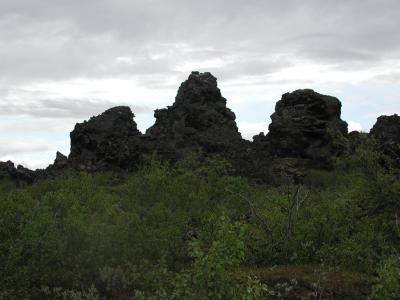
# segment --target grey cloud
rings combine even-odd
[[[32,118],[29,116],[24,117],[14,118],[12,120],[8,120],[5,122],[0,122],[0,132],[16,134],[19,135],[29,133],[43,133],[47,134],[58,133],[64,134],[69,132],[73,127],[76,120],[70,119],[64,119],[62,120],[54,118]]]
[[[270,74],[290,66],[293,65],[288,61],[283,59],[275,60],[261,59],[252,58],[248,59],[239,59],[225,65],[219,68],[208,68],[206,69],[216,74],[222,79],[227,81],[231,79],[237,79],[243,77],[255,77]]]
[[[127,105],[127,103],[117,103],[105,100],[81,99],[41,99],[43,100],[12,102],[14,101],[0,101],[0,115],[22,115],[43,118],[71,118],[78,119],[87,117],[91,115],[100,113],[108,108],[119,105]],[[135,114],[150,113],[151,109],[145,106],[133,106],[132,109]]]
[[[24,153],[41,152],[50,151],[54,150],[54,147],[43,141],[39,141],[33,142],[32,141],[26,142],[19,141],[8,139],[0,139],[0,157],[1,157],[13,154]]]
[[[355,61],[359,62],[357,67],[369,67],[384,59],[400,57],[400,41],[398,30],[400,23],[400,2],[396,0],[366,1],[347,0],[329,1],[309,0],[262,1],[258,0],[247,3],[237,0],[223,0],[185,1],[181,0],[123,1],[90,0],[81,2],[62,0],[57,1],[43,0],[32,1],[16,0],[3,0],[0,4],[0,41],[7,46],[0,49],[0,77],[3,82],[28,81],[46,79],[50,80],[83,77],[94,78],[112,76],[145,76],[174,74],[179,63],[186,60],[201,60],[219,57],[228,64],[220,67],[229,71],[233,64],[241,65],[235,69],[259,73],[261,68],[256,68],[257,62],[261,65],[277,54],[284,54],[289,58],[318,60],[322,63],[334,63],[344,67]],[[122,56],[132,57],[132,64],[116,64],[115,60]],[[248,60],[246,67],[243,61],[252,50],[257,61]],[[153,55],[165,55],[157,60]],[[228,61],[233,56],[234,60]]]
[[[224,83],[224,86],[235,87],[240,87],[263,86],[267,86],[271,87],[272,86],[283,87],[282,93],[288,84],[290,86],[296,85],[299,88],[312,86],[315,82],[313,80],[303,79],[295,79],[297,80],[289,79],[276,79],[269,77],[271,76],[267,76],[263,78],[256,78],[258,77],[253,78],[249,77],[242,80],[235,80]]]
[[[393,83],[400,83],[400,72],[390,72],[382,74],[381,74],[374,77],[375,80],[388,82]]]

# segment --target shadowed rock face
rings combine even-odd
[[[380,146],[384,153],[392,158],[396,161],[397,165],[400,165],[400,117],[396,114],[391,116],[382,116],[378,117],[377,121],[374,125],[370,132],[370,136],[374,137],[378,142]]]
[[[336,98],[320,94],[308,89],[306,89],[284,94],[281,100],[277,102],[275,111],[271,116],[272,122],[269,126],[269,132],[267,136],[260,135],[255,137],[255,147],[269,152],[271,155],[279,157],[294,157],[314,159],[324,159],[336,153],[340,150],[332,137],[332,133],[337,132],[343,135],[347,135],[347,123],[341,120],[341,102]]]
[[[67,156],[64,155],[58,151],[57,150],[56,157],[53,164],[50,164],[44,171],[43,169],[42,175],[55,175],[69,168],[69,162]]]
[[[137,139],[141,134],[137,129],[137,126],[133,119],[134,115],[129,107],[122,106],[112,108],[97,116],[93,117],[88,121],[76,124],[75,129],[70,133],[71,141],[71,151],[68,160],[70,163],[82,169],[93,170],[103,169],[113,167],[119,167],[125,169],[129,169],[137,163],[137,160],[140,155]]]
[[[23,166],[19,165],[15,167],[14,163],[10,161],[6,161],[8,162],[0,162],[0,181],[3,181],[8,180],[14,183],[16,184],[14,185],[20,186],[33,183],[36,180],[37,174],[36,172],[23,167]]]
[[[243,141],[237,127],[235,120],[235,115],[231,110],[226,107],[226,99],[222,97],[215,77],[209,73],[192,72],[188,79],[182,83],[179,89],[173,105],[165,109],[156,110],[154,115],[156,119],[155,124],[147,130],[146,134],[154,143],[154,149],[162,155],[172,158],[180,158],[192,151],[200,148],[206,153],[217,153],[226,157],[233,151],[233,147]]]

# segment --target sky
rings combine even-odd
[[[218,78],[218,84],[229,108],[235,112],[239,129],[243,137],[248,139],[262,131],[266,132],[276,103],[284,93],[307,87],[338,98],[342,101],[342,118],[348,122],[350,130],[369,131],[379,115],[400,113],[400,0],[225,0],[33,0],[0,0],[0,161],[10,160],[31,168],[42,168],[53,162],[57,150],[69,155],[69,134],[76,124],[115,105],[127,105],[132,108],[139,129],[143,132],[154,123],[153,110],[172,104],[179,86],[193,70],[210,72]]]

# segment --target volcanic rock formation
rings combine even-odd
[[[116,167],[128,170],[135,166],[141,154],[138,139],[141,134],[138,130],[136,124],[133,119],[134,115],[129,107],[123,106],[120,106],[109,109],[100,115],[93,117],[88,121],[76,124],[75,129],[70,133],[71,141],[71,151],[68,160],[69,163],[81,169],[92,170],[97,170]]]
[[[374,125],[370,132],[370,136],[374,137],[378,142],[381,149],[385,154],[394,159],[397,165],[400,165],[400,116],[396,114],[390,116],[382,116],[378,117],[377,121]]]
[[[8,162],[0,162],[0,181],[7,181],[7,180],[11,182],[17,186],[22,186],[24,185],[33,183],[36,179],[37,175],[36,172],[23,167],[23,166],[19,165],[15,167],[14,163],[10,161],[6,161]]]
[[[341,103],[337,98],[320,94],[308,89],[304,89],[284,94],[281,100],[277,102],[274,113],[271,116],[272,122],[269,126],[269,132],[265,137],[263,134],[254,137],[255,148],[261,151],[268,151],[273,157],[294,157],[311,159],[316,161],[325,159],[334,154],[338,154],[341,150],[341,145],[336,140],[335,136],[340,135],[347,136],[347,123],[341,120]]]
[[[156,123],[143,134],[138,131],[133,114],[129,107],[123,106],[114,107],[82,123],[77,123],[71,134],[71,151],[68,158],[58,152],[55,162],[44,170],[31,171],[20,166],[16,168],[12,162],[0,163],[0,178],[6,178],[21,183],[30,183],[41,178],[52,177],[68,169],[74,169],[91,171],[113,169],[134,170],[145,155],[157,152],[161,158],[174,161],[184,157],[194,151],[200,150],[204,155],[219,155],[230,161],[238,174],[267,181],[276,177],[278,173],[290,173],[292,177],[299,177],[298,170],[305,166],[325,166],[329,156],[341,154],[347,143],[353,152],[367,136],[354,132],[347,135],[347,123],[341,120],[341,102],[336,98],[320,94],[308,89],[284,94],[281,100],[277,102],[268,133],[255,136],[253,142],[242,139],[235,121],[235,115],[226,105],[226,100],[221,94],[215,77],[209,73],[192,72],[186,81],[182,83],[172,106],[155,111]],[[384,152],[400,162],[400,116],[381,116],[369,134],[378,140]]]
[[[238,130],[235,120],[235,115],[230,109],[226,107],[226,99],[222,97],[215,77],[209,73],[192,72],[187,80],[181,84],[173,105],[165,109],[156,110],[154,115],[156,119],[155,124],[147,130],[146,134],[154,143],[154,149],[162,156],[174,159],[178,159],[193,151],[200,149],[205,153],[212,154],[220,154],[225,157],[230,157],[243,142],[241,135]]]

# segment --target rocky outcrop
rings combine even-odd
[[[15,167],[14,163],[10,161],[6,161],[8,162],[0,162],[0,181],[9,181],[17,186],[24,186],[24,185],[33,183],[37,178],[37,176],[36,172],[23,167],[23,166],[19,165]]]
[[[378,143],[380,148],[385,154],[394,159],[397,165],[400,165],[400,116],[396,114],[390,116],[382,116],[378,117],[377,121],[374,125],[370,132],[370,136],[376,139]]]
[[[340,153],[342,147],[340,143],[340,139],[347,134],[347,123],[341,120],[341,103],[337,98],[320,94],[308,89],[306,89],[284,94],[281,100],[277,102],[274,113],[271,116],[272,122],[269,126],[269,131],[267,135],[260,135],[254,137],[255,148],[259,151],[267,151],[272,157],[294,157],[310,159],[316,161],[324,161],[332,155]]]
[[[93,117],[88,121],[76,124],[75,129],[70,133],[71,141],[71,151],[68,160],[69,164],[80,169],[90,170],[89,171],[113,168],[121,168],[127,170],[132,169],[137,163],[141,154],[138,139],[141,135],[137,128],[137,126],[133,119],[134,115],[129,107],[123,106],[120,106],[109,109],[100,115]],[[61,159],[60,164],[65,159]]]
[[[157,152],[160,158],[175,161],[199,150],[204,155],[219,155],[229,160],[238,174],[259,179],[263,182],[270,182],[279,177],[288,178],[297,181],[302,176],[301,169],[318,166],[325,166],[329,157],[339,154],[347,147],[354,151],[364,139],[364,135],[354,132],[347,135],[347,123],[341,120],[341,102],[336,98],[320,94],[308,89],[284,94],[281,100],[277,102],[275,111],[271,116],[272,121],[267,134],[262,133],[254,137],[253,142],[242,139],[235,121],[235,115],[227,106],[227,100],[222,96],[215,77],[209,73],[192,72],[186,81],[181,84],[174,103],[166,108],[155,111],[156,123],[143,134],[138,131],[133,114],[129,107],[123,106],[114,107],[82,123],[77,123],[71,134],[71,150],[69,158],[58,152],[54,163],[44,170],[30,171],[20,166],[16,168],[11,162],[0,163],[0,176],[11,178],[24,182],[32,182],[38,178],[51,178],[67,169],[74,169],[90,171],[115,169],[129,171],[135,169],[142,160],[143,156]],[[371,132],[372,136],[379,140],[386,153],[394,157],[399,157],[400,117],[396,115],[388,117],[380,117]]]
[[[67,156],[64,155],[58,151],[57,150],[56,157],[56,158],[53,165],[56,168],[61,169],[67,166],[68,162],[68,160]]]
[[[147,130],[146,135],[153,143],[155,149],[161,156],[173,159],[178,159],[193,151],[200,149],[205,153],[212,154],[220,154],[225,157],[231,157],[238,147],[244,143],[236,125],[235,119],[235,115],[230,109],[226,107],[226,99],[222,97],[221,93],[217,85],[217,81],[215,77],[209,73],[192,72],[187,80],[181,84],[173,105],[163,109],[156,110],[154,115],[156,119],[155,124]]]
[[[56,153],[56,157],[53,164],[50,164],[46,169],[42,170],[41,171],[41,175],[44,177],[52,177],[57,175],[70,167],[69,160],[68,162],[68,157],[62,154],[61,152],[57,151]]]

